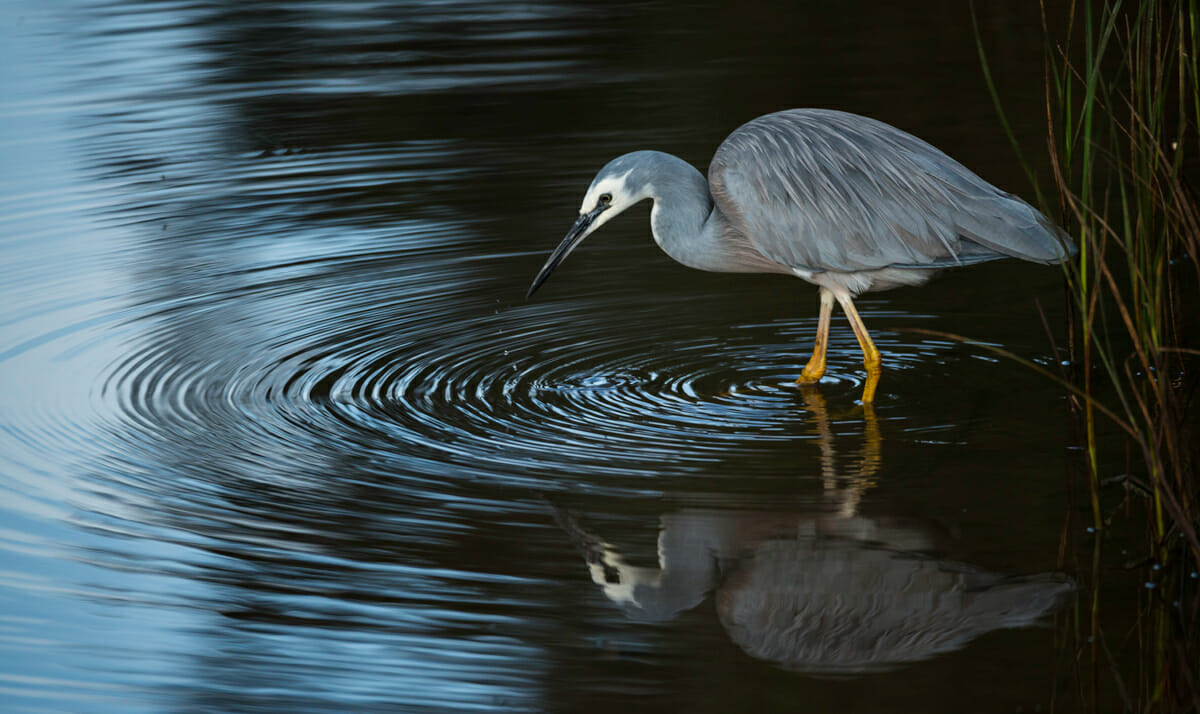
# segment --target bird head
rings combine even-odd
[[[578,218],[537,275],[527,293],[527,299],[539,288],[562,261],[589,235],[605,223],[634,204],[650,196],[648,183],[640,177],[648,174],[644,169],[653,152],[635,152],[617,158],[607,164],[594,178],[581,204]]]

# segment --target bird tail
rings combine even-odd
[[[970,610],[989,618],[994,626],[1011,628],[1028,626],[1044,615],[1062,607],[1076,595],[1077,587],[1072,579],[1062,573],[1045,573],[1025,576],[1010,576],[974,590]]]
[[[1079,252],[1070,235],[1053,223],[1039,211],[1018,197],[1011,194],[1000,194],[988,200],[981,210],[971,212],[969,220],[963,220],[958,230],[964,238],[1000,255],[1043,264],[1061,263],[1073,257]]]

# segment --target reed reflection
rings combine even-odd
[[[882,438],[873,408],[865,406],[863,443],[853,464],[839,469],[832,422],[825,400],[816,388],[801,393],[818,438],[822,493],[817,503],[790,511],[741,509],[685,508],[660,516],[655,566],[637,566],[629,561],[648,554],[627,554],[586,527],[574,512],[556,507],[555,518],[582,552],[593,582],[633,620],[667,621],[713,597],[720,623],[734,643],[750,655],[791,670],[814,673],[859,673],[887,669],[960,649],[979,636],[997,629],[1026,627],[1071,601],[1075,583],[1062,573],[1015,575],[995,572],[940,556],[949,540],[946,529],[934,521],[888,514],[887,505],[872,503],[872,515],[860,514],[860,505],[882,463]]]

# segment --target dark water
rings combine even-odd
[[[793,388],[816,328],[816,290],[792,278],[703,274],[677,266],[651,244],[644,208],[613,223],[574,254],[532,302],[522,297],[530,279],[569,225],[592,173],[616,154],[643,147],[672,151],[703,168],[720,139],[744,120],[781,107],[828,106],[874,115],[931,140],[995,183],[1031,195],[981,80],[967,7],[961,3],[754,5],[683,3],[16,2],[0,7],[0,710],[9,711],[875,711],[1031,711],[1050,706],[1066,675],[1053,612],[1072,612],[1060,549],[1072,456],[1065,396],[1046,380],[976,349],[902,330],[911,326],[976,336],[1048,365],[1056,360],[1038,313],[1062,325],[1060,277],[1054,268],[1003,262],[945,275],[925,288],[870,295],[858,302],[887,366],[874,411],[856,404],[863,375],[858,347],[843,317],[835,317],[828,376],[815,391]],[[1016,131],[1028,147],[1041,147],[1041,41],[1036,7],[979,6],[982,34]]]

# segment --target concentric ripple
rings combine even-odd
[[[452,287],[475,279],[460,263],[429,261],[420,275],[382,257],[379,265],[338,257],[295,278],[266,281],[250,295],[214,295],[161,313],[151,339],[112,366],[101,393],[118,399],[136,450],[147,448],[146,434],[157,434],[171,453],[184,449],[288,462],[323,442],[336,441],[362,456],[402,463],[405,470],[444,475],[448,469],[466,469],[474,476],[538,481],[563,473],[644,475],[696,471],[757,450],[770,443],[811,436],[801,390],[794,385],[816,327],[812,319],[729,326],[701,320],[705,298],[669,297],[646,307],[631,291],[598,299],[563,298],[515,305],[488,304]],[[857,344],[848,329],[833,332],[829,369],[820,391],[852,407],[863,377]],[[893,374],[929,357],[921,350],[893,350],[886,332],[879,337]],[[426,285],[452,286],[448,293],[430,301]],[[215,326],[236,320],[239,329],[222,332]],[[697,316],[695,326],[678,316]]]
[[[634,625],[595,592],[555,509],[569,504],[641,565],[651,565],[660,528],[678,507],[730,510],[733,531],[763,512],[825,502],[829,485],[845,506],[870,477],[872,506],[887,514],[891,488],[943,515],[988,499],[993,524],[976,539],[1005,549],[1010,514],[1020,512],[1023,554],[1059,541],[1061,507],[1033,498],[1060,466],[1058,439],[1031,445],[1026,407],[1056,398],[1039,392],[989,408],[987,372],[960,370],[966,350],[894,330],[926,319],[886,307],[923,303],[869,295],[859,306],[886,359],[874,420],[856,405],[863,375],[859,348],[844,320],[835,320],[827,376],[814,391],[793,385],[812,346],[817,299],[798,281],[712,277],[672,264],[649,243],[643,206],[607,226],[529,303],[521,298],[599,162],[640,145],[669,149],[701,162],[734,120],[712,103],[747,76],[777,77],[778,51],[743,31],[740,60],[694,63],[710,18],[654,2],[614,14],[585,4],[314,2],[278,4],[17,0],[0,26],[0,166],[0,338],[0,711],[547,711],[634,707],[693,708],[698,694],[677,684],[707,679],[715,711],[743,706],[742,682],[770,685],[764,700],[795,700],[796,680],[758,674],[746,658],[694,656],[732,647],[704,607],[670,628]],[[971,290],[931,291],[926,312],[973,321],[981,298]],[[661,44],[661,26],[696,17],[652,68],[626,48]],[[1030,297],[1024,274],[1014,273],[985,298],[1005,306]],[[968,442],[945,424],[979,424],[985,452],[940,447]]]

